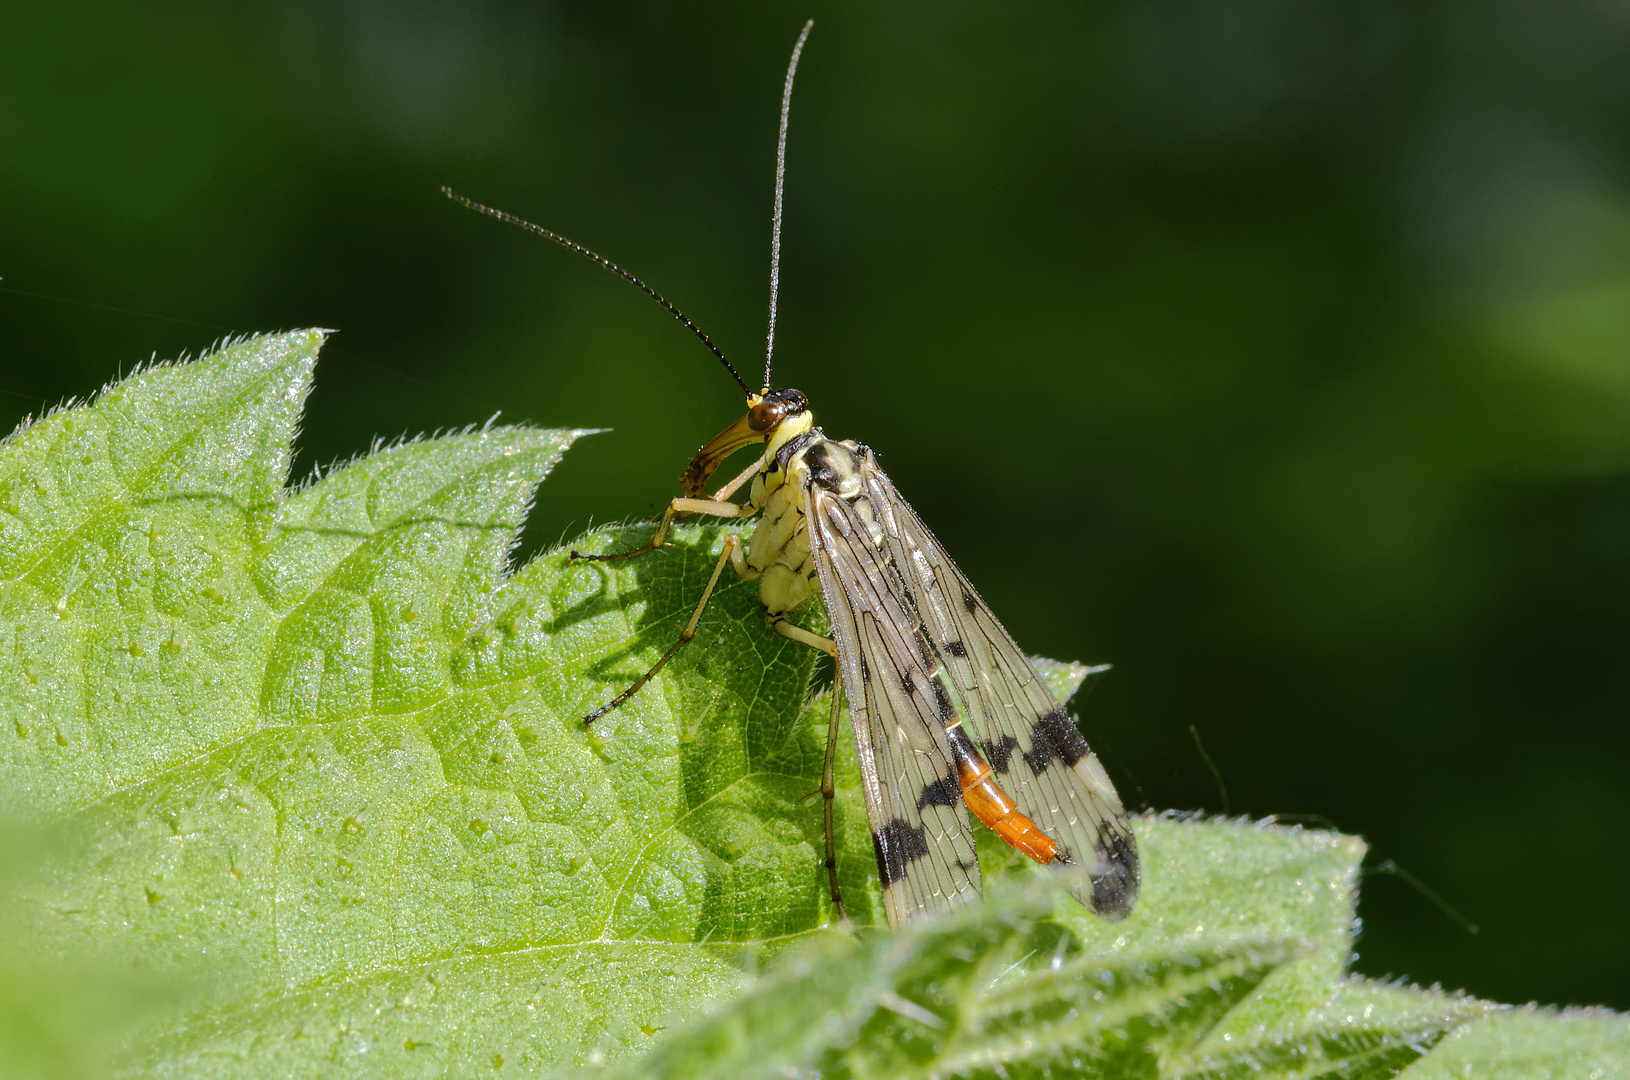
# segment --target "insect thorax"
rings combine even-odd
[[[762,519],[749,546],[747,562],[762,575],[760,589],[762,603],[771,614],[792,610],[818,592],[808,530],[806,491],[812,482],[850,499],[861,492],[860,459],[867,449],[854,442],[828,440],[818,428],[813,428],[778,447],[753,482],[751,501],[762,508]]]

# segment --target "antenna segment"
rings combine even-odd
[[[780,117],[773,216],[769,309],[765,370],[763,386],[769,388],[776,324],[785,160],[790,100],[796,71],[802,50],[813,25],[813,19],[806,22],[793,50],[786,76]]]
[[[641,280],[597,253],[547,229],[498,209],[477,202],[457,193],[445,185],[441,190],[444,195],[470,209],[534,233],[587,258],[634,285],[662,306],[697,337],[720,362],[743,390],[745,394],[751,395],[753,391],[707,334],[697,326],[672,303]],[[779,208],[779,180],[777,202]],[[783,119],[783,142],[785,124]]]

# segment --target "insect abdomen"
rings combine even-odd
[[[1058,845],[1029,818],[1018,810],[1015,801],[992,779],[992,771],[959,724],[947,730],[964,802],[970,812],[984,825],[1017,850],[1042,864],[1052,863],[1058,855]]]

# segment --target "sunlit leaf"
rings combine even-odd
[[[94,1075],[114,1055],[127,1075],[562,1075],[600,1067],[645,1075],[1004,1076],[1392,1076],[1488,1007],[1468,999],[1348,980],[1360,841],[1326,832],[1160,816],[1136,823],[1146,873],[1139,907],[1121,924],[1098,921],[1000,843],[980,839],[990,902],[957,917],[897,935],[882,928],[872,849],[847,741],[839,759],[839,872],[859,937],[830,929],[818,799],[826,714],[815,654],[768,631],[752,583],[725,579],[691,646],[625,707],[587,728],[581,717],[624,688],[671,645],[719,557],[726,529],[685,525],[665,549],[624,563],[574,563],[557,550],[513,569],[509,555],[536,488],[581,432],[491,427],[387,446],[289,489],[290,447],[322,334],[302,332],[239,342],[194,363],[152,368],[24,427],[0,445],[0,800],[49,830],[32,855],[7,862],[0,1052],[17,1075]],[[1562,1053],[1580,1031],[1608,1047],[1617,1021],[1500,1013],[1426,1058]],[[649,537],[649,525],[601,530],[575,541],[584,550],[623,550]],[[1043,675],[1067,698],[1090,670],[1042,660]]]

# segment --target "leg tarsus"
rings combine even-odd
[[[694,631],[682,629],[678,639],[653,666],[627,689],[583,718],[583,726],[590,726],[601,717],[625,703],[653,677],[695,636]]]
[[[599,554],[586,554],[573,550],[568,553],[567,567],[578,561],[589,562],[616,562],[643,555],[665,545],[667,531],[676,512],[675,506],[671,502],[659,522],[657,529],[651,541],[637,548],[622,552]]]
[[[623,552],[598,554],[582,553],[575,550],[568,552],[566,563],[568,567],[577,562],[616,562],[636,557],[650,552],[665,544],[659,544],[654,541],[640,547]]]
[[[682,628],[678,639],[653,666],[621,694],[584,717],[584,725],[589,726],[603,716],[626,702],[659,672],[695,636],[699,620],[717,585],[725,566],[733,561],[740,546],[739,536],[731,534],[726,537],[723,550],[716,564],[709,582],[687,624]]]
[[[828,875],[832,902],[841,926],[849,930],[853,929],[842,903],[837,871],[835,836],[835,791],[834,768],[840,713],[843,695],[842,684],[841,680],[833,685],[827,744],[820,789],[810,794],[821,794],[824,800],[825,864]]]

